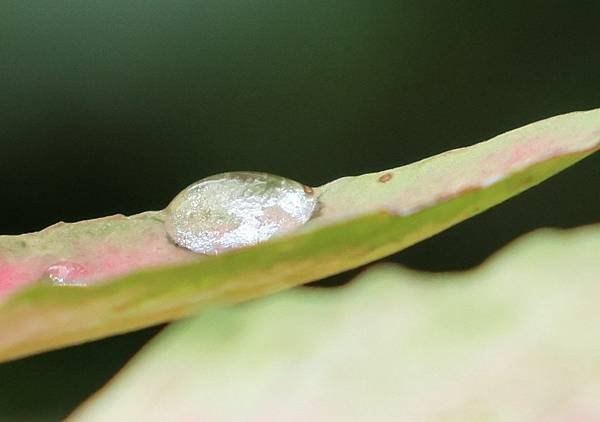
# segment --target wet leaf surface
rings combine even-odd
[[[600,110],[557,116],[504,134],[489,141],[438,155],[410,165],[377,173],[340,179],[313,190],[319,202],[315,218],[289,236],[209,258],[194,254],[170,241],[165,230],[163,211],[146,213],[131,217],[117,216],[71,224],[59,224],[41,232],[17,236],[0,236],[0,295],[0,327],[0,361],[128,331],[175,319],[202,308],[256,298],[365,264],[410,246],[513,196],[551,176],[597,150],[600,143]],[[98,282],[84,288],[52,285],[37,281],[49,277],[48,268],[58,264],[84,271],[88,280]]]

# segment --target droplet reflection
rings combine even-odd
[[[81,265],[77,263],[65,261],[63,261],[52,265],[47,268],[46,273],[47,278],[53,285],[64,286],[86,286],[85,276],[87,275],[87,270]]]
[[[177,244],[198,253],[214,255],[226,250],[255,244],[290,231],[308,222],[316,207],[317,202],[312,190],[295,181],[278,176],[254,172],[231,172],[208,177],[193,184],[177,195],[167,208],[166,230],[173,241]]]

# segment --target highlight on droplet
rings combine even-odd
[[[169,236],[175,244],[198,253],[213,255],[229,250],[259,243],[294,230],[307,222],[311,217],[317,206],[317,200],[312,189],[290,179],[265,173],[253,172],[230,172],[216,175],[203,179],[191,185],[178,194],[168,206],[166,212],[165,228]]]

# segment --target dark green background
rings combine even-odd
[[[0,3],[0,171],[2,207],[0,234],[10,234],[38,230],[59,220],[72,221],[120,212],[128,214],[164,207],[179,190],[201,177],[228,170],[259,170],[284,175],[314,186],[337,177],[399,166],[445,150],[470,144],[550,115],[600,106],[600,2],[541,1],[461,2],[382,0],[248,1],[218,0],[188,1],[4,1]],[[599,222],[599,157],[594,157],[516,199],[389,259],[420,269],[449,270],[471,267],[515,237],[540,226],[573,226]],[[0,365],[0,419],[58,419],[100,386],[157,330],[149,330]]]

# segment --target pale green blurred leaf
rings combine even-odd
[[[600,226],[565,231],[542,230],[515,243],[472,272],[447,274],[420,273],[393,266],[376,266],[347,287],[327,291],[298,289],[256,302],[204,312],[193,319],[173,325],[141,352],[112,382],[76,412],[72,420],[83,421],[123,420],[298,421],[434,420],[439,421],[584,421],[600,419],[600,338],[597,333],[600,322]]]

